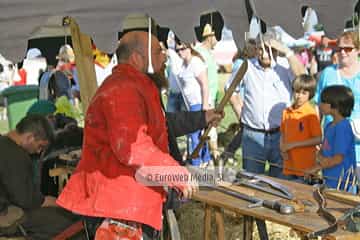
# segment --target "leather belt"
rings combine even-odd
[[[248,126],[247,124],[241,123],[241,126],[248,129],[252,131],[259,132],[266,134],[271,134],[269,135],[277,133],[280,131],[280,127],[273,128],[269,129],[259,129]]]

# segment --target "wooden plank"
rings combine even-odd
[[[62,166],[64,167],[59,167],[52,169],[49,170],[49,176],[52,177],[58,177],[59,184],[58,185],[58,193],[61,193],[65,185],[68,180],[69,176],[75,169],[74,167],[66,166]]]
[[[204,239],[207,240],[211,240],[211,217],[212,209],[210,205],[206,204],[205,203],[205,208],[204,225]]]
[[[49,176],[52,177],[56,177],[58,176],[71,174],[74,170],[76,168],[68,166],[63,166],[65,167],[57,167],[49,170]]]
[[[334,189],[326,189],[324,192],[325,197],[331,199],[335,201],[341,202],[347,204],[356,206],[360,204],[360,196],[358,195],[354,195],[350,193],[336,190]]]
[[[81,33],[80,28],[74,18],[68,17],[66,21],[68,22],[70,27],[73,47],[75,56],[76,68],[78,73],[81,99],[84,115],[92,98],[95,93],[97,89],[97,84],[91,44],[91,39],[88,35]]]
[[[215,210],[215,216],[217,231],[218,240],[225,240],[225,232],[224,223],[223,214],[221,208],[216,207]]]

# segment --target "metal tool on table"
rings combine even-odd
[[[360,205],[354,208],[348,209],[341,217],[337,219],[327,208],[327,203],[325,198],[323,194],[325,189],[325,185],[321,184],[316,186],[313,194],[316,201],[318,202],[319,206],[317,213],[321,216],[328,222],[329,226],[323,229],[309,233],[305,236],[309,239],[315,238],[319,236],[325,236],[335,232],[340,228],[348,231],[355,232],[360,232]]]
[[[223,98],[222,98],[220,103],[216,107],[216,111],[219,112],[223,112],[225,105],[227,104],[236,88],[243,78],[247,70],[248,66],[248,61],[245,59],[242,64],[239,70],[238,70],[234,79],[230,85]],[[200,138],[200,142],[199,143],[193,151],[190,157],[192,159],[199,157],[199,152],[200,150],[208,139],[208,135],[213,125],[209,125],[204,132]]]
[[[243,200],[253,203],[248,206],[249,208],[260,207],[262,206],[276,211],[282,214],[286,214],[286,215],[294,213],[295,211],[294,207],[291,205],[279,202],[280,201],[262,199],[252,196],[247,195],[239,192],[227,189],[218,186],[212,185],[210,185],[205,187],[225,194]]]
[[[277,211],[282,214],[291,214],[295,212],[295,210],[293,206],[289,204],[279,201],[262,199],[254,196],[250,193],[251,189],[245,188],[241,192],[231,189],[233,179],[235,178],[236,172],[229,172],[229,175],[224,177],[231,181],[217,181],[217,173],[213,170],[205,170],[193,167],[188,167],[189,172],[194,175],[201,176],[201,174],[206,174],[209,179],[214,179],[215,181],[211,183],[207,182],[203,183],[199,183],[200,188],[204,187],[208,189],[214,190],[239,199],[247,201],[251,203],[249,206],[250,208],[259,207],[263,206]],[[211,175],[214,177],[209,177]],[[235,186],[237,188],[241,188],[236,186]]]
[[[234,185],[240,185],[255,189],[264,192],[283,198],[290,200],[294,200],[294,196],[287,187],[283,185],[268,178],[261,176],[245,171],[241,170],[243,171],[239,171],[236,175],[236,179],[233,182]]]

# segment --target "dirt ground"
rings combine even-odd
[[[179,225],[182,240],[203,240],[204,222],[204,208],[202,203],[193,201],[184,204],[177,211],[177,217]],[[224,212],[225,238],[227,240],[242,240],[243,226],[243,221],[241,217],[237,217],[233,214],[229,212]],[[287,227],[270,222],[266,222],[269,236],[269,240],[300,240],[296,233]],[[214,216],[213,215],[212,224],[212,239],[216,240],[216,229]],[[259,236],[257,232],[256,226],[255,225],[253,236],[253,240],[259,240]]]

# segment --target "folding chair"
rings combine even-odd
[[[24,220],[24,212],[21,208],[11,205],[10,204],[5,211],[0,212],[0,238],[1,240],[10,239],[15,239],[15,237],[20,235],[20,238],[16,238],[17,239],[26,239],[27,235],[25,230],[21,225]]]

